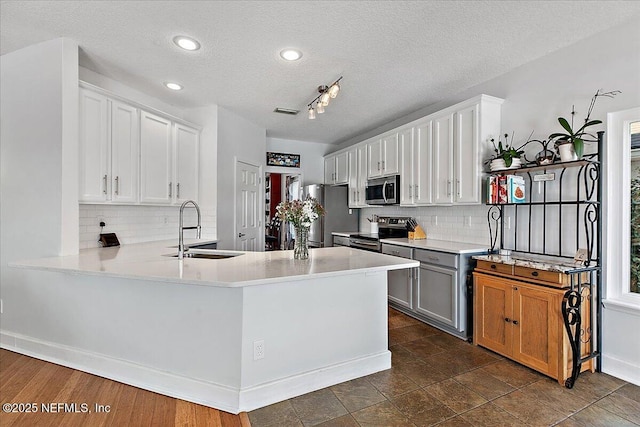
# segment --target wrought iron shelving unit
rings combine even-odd
[[[500,171],[491,174],[517,174],[525,177],[527,202],[511,204],[490,204],[487,216],[491,241],[491,251],[510,249],[512,258],[517,258],[519,254],[539,256],[544,259],[560,261],[570,265],[564,271],[570,278],[570,288],[565,292],[561,309],[572,352],[572,375],[564,381],[567,388],[572,388],[580,372],[583,362],[596,358],[596,371],[601,371],[601,313],[602,277],[601,265],[602,249],[602,188],[600,154],[603,148],[604,132],[598,132],[598,148],[596,153],[585,156],[583,160]],[[578,249],[587,249],[583,264],[575,263],[574,257]],[[590,327],[584,327],[582,320],[585,315],[590,317]],[[534,192],[534,185],[538,186]]]

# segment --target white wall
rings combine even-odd
[[[77,153],[78,143],[77,129],[78,125],[78,45],[67,39],[57,39],[28,47],[2,56],[0,86],[2,90],[0,113],[1,130],[0,237],[1,256],[0,261],[0,289],[4,305],[1,328],[12,330],[19,322],[20,316],[32,310],[28,293],[22,292],[23,274],[6,266],[13,260],[78,253],[78,157]]]
[[[263,169],[266,162],[266,129],[254,124],[224,108],[218,107],[218,156],[217,163],[218,189],[217,194],[218,204],[217,209],[218,247],[224,249],[234,249],[235,223],[235,202],[234,187],[235,177],[234,173],[236,160],[238,160],[259,166]],[[260,206],[261,218],[263,220],[264,200]],[[263,182],[260,194],[264,195]]]
[[[300,154],[300,168],[288,168],[267,166],[265,171],[274,173],[291,174],[301,173],[303,177],[303,185],[320,184],[324,183],[324,163],[323,156],[334,149],[334,145],[312,142],[274,138],[266,138],[266,151],[283,153]]]

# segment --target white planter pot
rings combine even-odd
[[[558,149],[561,163],[562,162],[575,161],[579,159],[576,154],[572,143],[566,143],[558,145]]]

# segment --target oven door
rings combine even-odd
[[[380,242],[375,240],[364,239],[356,237],[350,237],[350,247],[374,252],[381,252]]]

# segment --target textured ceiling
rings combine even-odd
[[[173,1],[1,1],[0,50],[4,54],[35,43],[59,37],[69,37],[80,45],[80,65],[176,106],[190,108],[216,103],[267,129],[267,136],[316,142],[339,143],[422,108],[584,38],[640,16],[640,2],[594,1]],[[330,83],[342,75],[342,92],[319,118],[313,121],[306,118],[306,105],[315,97],[317,85]],[[183,52],[172,43],[172,38],[180,33],[199,39],[203,48],[197,52]],[[304,57],[295,63],[286,63],[279,58],[279,51],[287,46],[302,50]],[[275,106],[302,110],[296,117],[273,113]],[[168,80],[180,82],[186,89],[172,93],[161,85]]]

